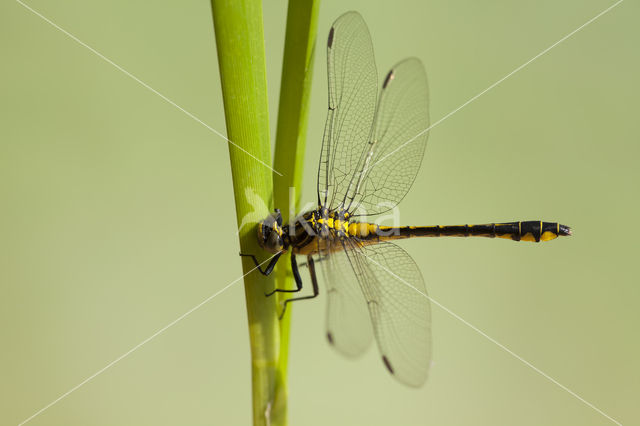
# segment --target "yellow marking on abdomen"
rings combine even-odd
[[[373,235],[377,234],[378,227],[376,224],[361,222],[353,222],[348,225],[347,231],[350,236],[360,238],[366,238],[373,234]]]

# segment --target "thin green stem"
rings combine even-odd
[[[272,209],[272,183],[271,170],[263,164],[270,164],[269,126],[262,7],[261,0],[212,0],[212,8],[228,138],[238,146],[229,144],[229,150],[241,251],[258,255],[263,261],[265,257],[257,244],[254,227],[240,226],[244,218],[252,218],[256,201]],[[264,297],[265,290],[273,285],[270,280],[254,272],[245,276],[245,291],[250,337],[251,353],[254,425],[281,425],[269,419],[275,398],[277,364],[279,347],[279,328],[275,298]],[[242,264],[245,274],[255,267],[249,258],[243,258]]]

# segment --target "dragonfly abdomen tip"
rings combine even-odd
[[[557,233],[561,236],[569,236],[573,235],[572,229],[568,226],[564,225],[559,225],[559,233]]]

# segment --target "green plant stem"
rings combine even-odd
[[[263,164],[270,164],[270,152],[266,72],[262,14],[262,4],[260,0],[212,0],[212,8],[228,138],[238,146],[229,143],[229,149],[238,227],[243,218],[254,211],[246,195],[248,191],[253,191],[268,207],[272,208],[272,183],[271,170]],[[264,296],[265,289],[274,284],[256,271],[245,276],[245,294],[250,334],[254,425],[280,425],[269,418],[275,397],[276,373],[279,344],[279,327],[275,300]],[[261,261],[266,258],[257,244],[254,227],[243,227],[239,233],[241,252],[257,254]],[[243,258],[242,264],[245,275],[255,266],[249,258]]]
[[[312,0],[302,1],[291,0],[288,7],[285,43],[275,153],[274,166],[283,176],[273,173],[274,187],[274,204],[281,209],[285,223],[295,216],[300,204],[302,176],[303,171],[309,102],[317,27],[317,20],[319,1]],[[287,372],[289,348],[289,335],[292,306],[288,306],[285,317],[280,321],[280,343],[276,382],[276,394],[273,417],[279,424],[286,424],[287,406]],[[290,253],[281,259],[275,271],[277,288],[293,288],[290,270]],[[280,302],[289,296],[281,294],[277,295]],[[290,195],[294,195],[295,199],[289,199]],[[295,192],[291,193],[290,188]]]

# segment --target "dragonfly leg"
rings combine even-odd
[[[279,318],[282,319],[286,311],[287,304],[296,301],[311,299],[317,297],[319,293],[314,261],[310,254],[307,258],[307,262],[311,278],[313,290],[313,294],[312,295],[293,298],[288,299],[284,301],[283,310]],[[297,272],[297,266],[294,273],[294,279],[298,275],[296,280],[300,279],[299,275]],[[300,289],[302,285],[302,281],[300,280]]]
[[[252,254],[239,253],[240,256],[249,257],[252,259],[259,272],[264,275],[267,276],[271,274],[278,260],[282,254],[282,252],[279,252],[273,257],[267,266],[267,267],[264,271],[261,267],[260,264],[254,255]]]
[[[320,257],[314,260],[315,263],[319,263],[325,261],[327,258],[328,260],[328,255],[320,255]],[[308,266],[307,262],[303,262],[297,265],[300,267],[304,267]]]
[[[294,278],[296,285],[296,289],[279,289],[277,288],[268,293],[264,293],[267,297],[271,296],[277,292],[290,293],[299,292],[302,288],[302,281],[300,276],[298,267],[296,259],[296,256],[292,254],[291,257],[291,266]]]

